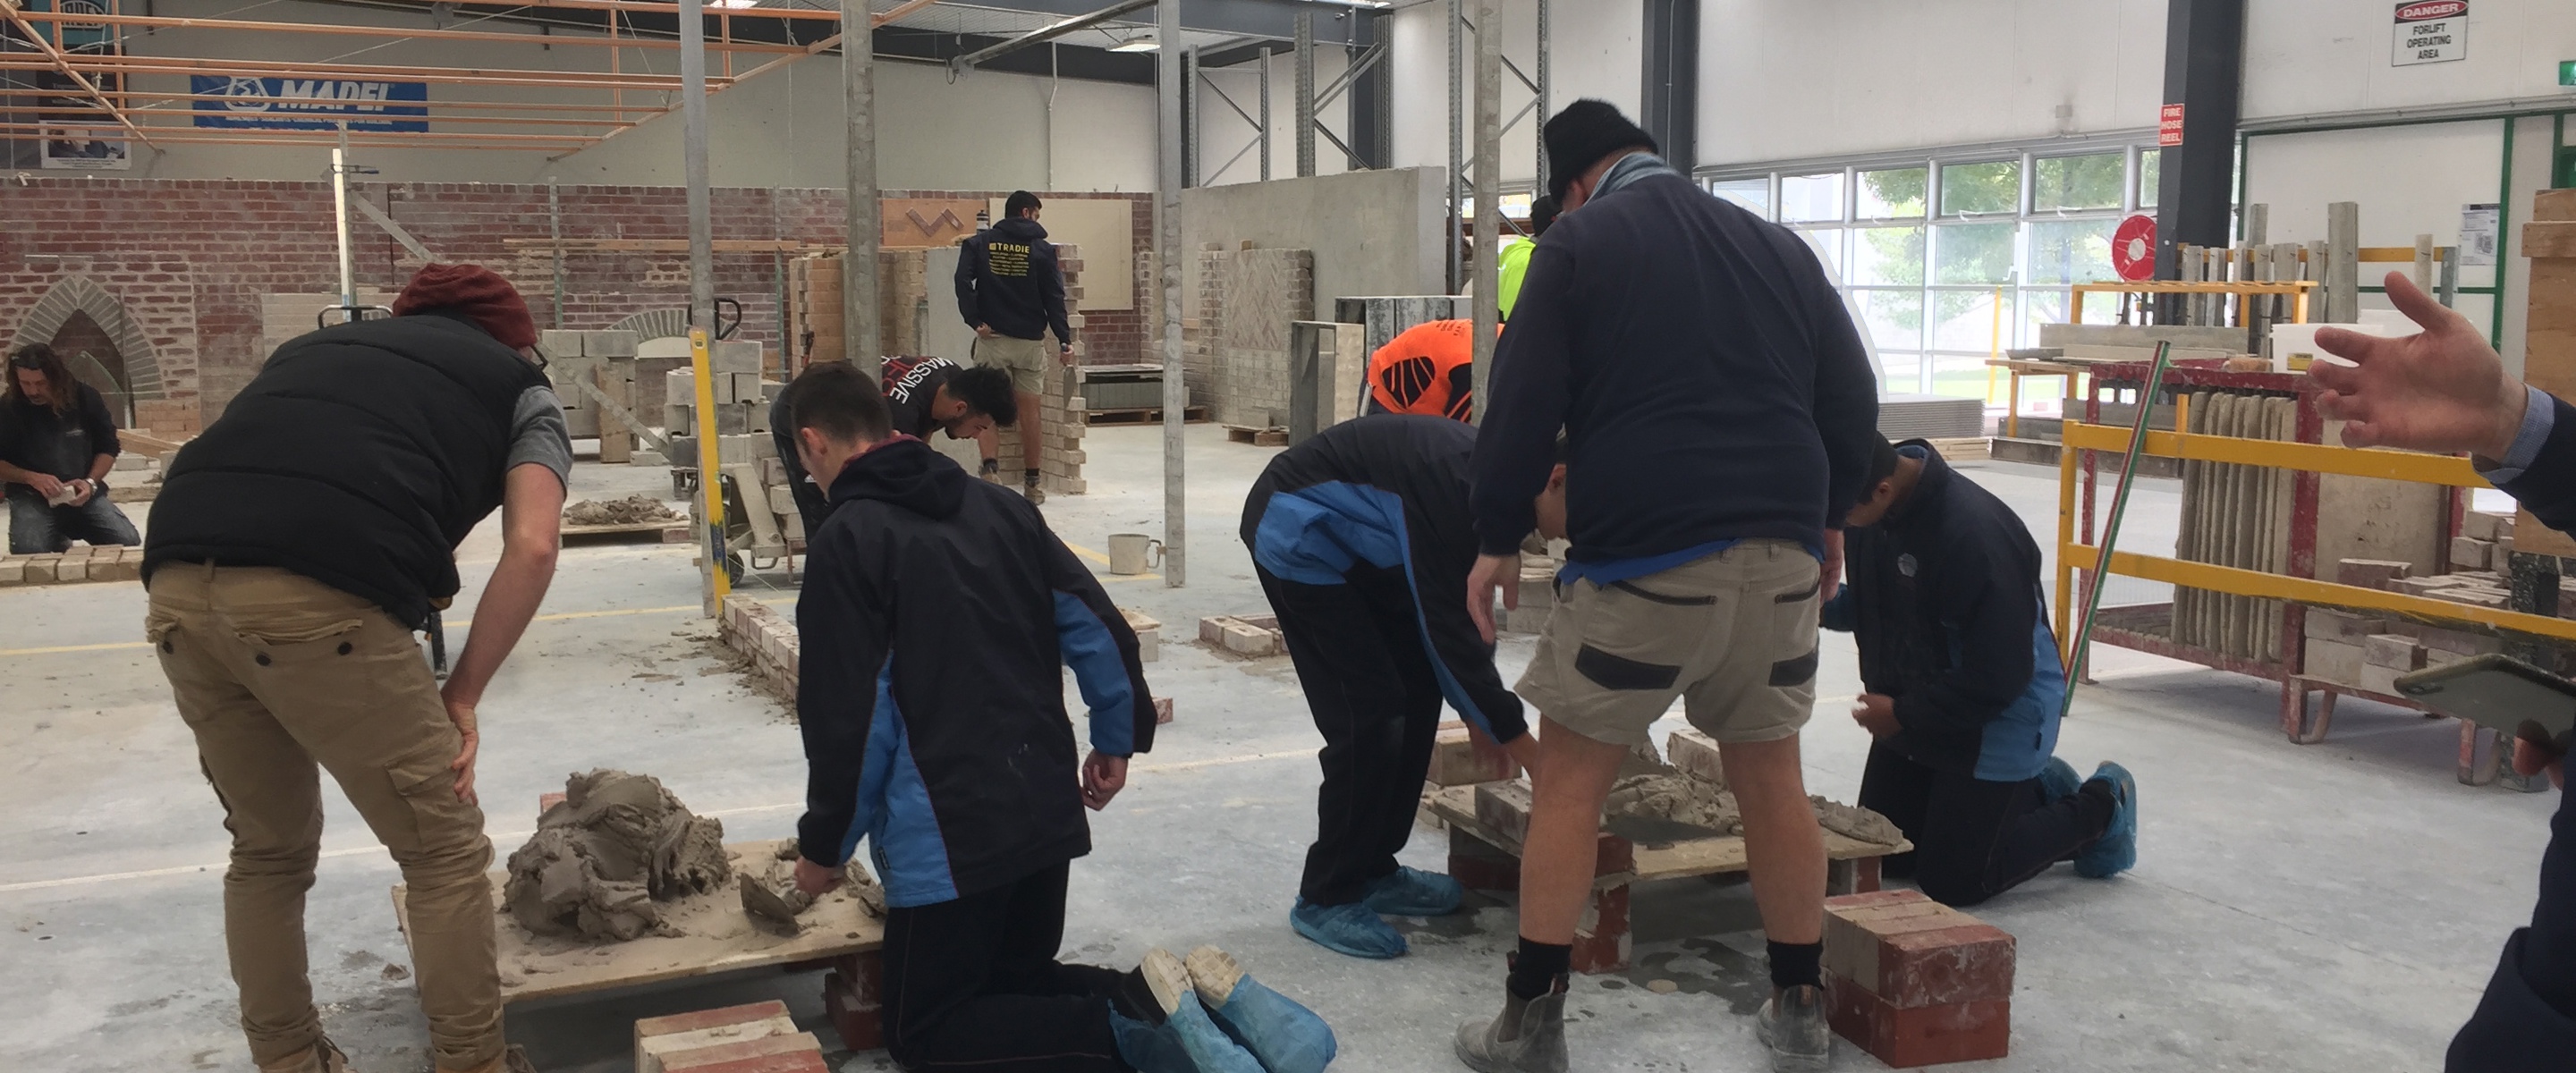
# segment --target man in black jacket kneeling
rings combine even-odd
[[[785,392],[797,448],[807,469],[828,489],[828,512],[810,537],[808,575],[796,609],[803,653],[797,702],[809,773],[796,882],[809,895],[831,888],[865,836],[886,895],[884,1027],[890,1053],[906,1068],[1204,1073],[1318,1073],[1332,1054],[1331,1032],[1311,1013],[1251,980],[1223,953],[1204,946],[1183,961],[1157,948],[1135,972],[1058,963],[1071,861],[1091,851],[1083,807],[1100,810],[1125,786],[1129,756],[1150,748],[1157,720],[1133,633],[1101,587],[1024,499],[973,477],[919,440],[891,432],[888,405],[873,377],[843,362],[810,367]],[[1058,667],[1071,666],[1089,711],[1090,756],[1079,763]]]

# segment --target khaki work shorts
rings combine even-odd
[[[974,342],[973,357],[977,365],[1007,369],[1010,373],[1015,391],[1043,395],[1047,389],[1047,378],[1058,366],[1053,348],[1045,338],[1031,340],[996,334],[992,337],[980,337]]]
[[[1665,571],[1604,586],[1581,580],[1561,584],[1538,648],[1515,690],[1547,719],[1594,740],[1633,747],[1648,743],[1648,728],[1680,697],[1691,724],[1719,742],[1764,742],[1794,736],[1811,715],[1818,658],[1820,563],[1804,548],[1785,540],[1747,540],[1721,552]]]

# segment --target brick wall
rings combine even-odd
[[[337,291],[339,280],[328,183],[200,181],[42,177],[0,185],[0,340],[7,340],[35,303],[68,280],[87,279],[123,305],[151,342],[157,384],[137,384],[144,397],[188,404],[209,421],[263,360],[261,295]],[[540,326],[583,329],[603,328],[631,314],[686,305],[689,275],[685,253],[580,251],[564,256],[562,295],[555,294],[553,256],[545,249],[507,244],[508,239],[544,239],[549,232],[547,187],[541,184],[353,184],[443,260],[486,263],[518,284]],[[732,189],[713,190],[714,235],[719,240],[791,239],[828,244],[844,241],[842,197],[832,189]],[[566,238],[686,239],[685,192],[678,187],[563,186],[556,190]],[[715,260],[715,293],[743,303],[741,338],[779,346],[783,258],[764,253],[719,253]],[[398,289],[421,262],[354,209],[352,237],[356,279],[361,289]],[[1137,361],[1144,320],[1139,311],[1094,312],[1088,322],[1089,361]],[[1048,194],[1052,197],[1126,197],[1143,203],[1136,232],[1141,274],[1150,242],[1151,195]]]

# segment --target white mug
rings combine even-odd
[[[1159,566],[1162,557],[1163,543],[1144,534],[1123,533],[1111,535],[1108,540],[1109,572],[1115,575],[1135,575],[1144,573],[1151,566]]]

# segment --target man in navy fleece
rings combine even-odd
[[[1538,782],[1522,859],[1520,933],[1501,1016],[1462,1027],[1456,1053],[1472,1069],[1546,1073],[1567,1068],[1562,1016],[1571,941],[1591,889],[1600,808],[1628,752],[1677,698],[1693,724],[1719,742],[1743,816],[1755,897],[1765,923],[1775,995],[1757,1023],[1779,1069],[1821,1069],[1830,1056],[1819,969],[1826,870],[1822,837],[1804,789],[1797,736],[1813,703],[1819,604],[1837,584],[1843,519],[1861,495],[1877,437],[1875,375],[1842,302],[1811,249],[1793,233],[1711,196],[1656,156],[1654,140],[1603,101],[1582,100],[1550,120],[1543,131],[1560,216],[1537,246],[1492,369],[1471,478],[1480,556],[1467,587],[1469,610],[1489,638],[1495,589],[1516,603],[1519,547],[1536,522],[1538,496],[1555,478],[1559,429],[1568,438],[1563,490],[1571,549],[1545,633],[1517,691],[1543,715]]]
[[[2390,272],[2385,280],[2387,298],[2425,331],[2403,338],[2378,338],[2332,328],[2318,332],[2318,346],[2356,365],[2314,363],[2309,376],[2326,389],[2317,399],[2324,416],[2347,421],[2342,437],[2347,446],[2471,453],[2480,473],[2555,530],[2576,531],[2576,408],[2508,375],[2498,355],[2463,316],[2431,300],[2402,273]],[[2576,813],[2564,792],[2564,743],[2517,738],[2514,767],[2525,776],[2547,770],[2563,793],[2543,860],[2532,924],[2511,934],[2480,1004],[2450,1046],[2445,1068],[2456,1073],[2534,1073],[2565,1070],[2576,1053]]]

